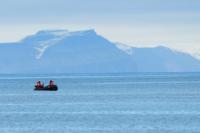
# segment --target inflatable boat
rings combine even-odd
[[[57,91],[58,89],[57,85],[50,85],[52,86],[49,85],[44,87],[37,87],[36,85],[34,90],[37,91]]]

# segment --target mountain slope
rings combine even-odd
[[[51,30],[47,31],[40,31],[34,35],[29,36],[16,43],[6,44],[0,44],[0,73],[95,73],[118,72],[169,72],[200,71],[200,61],[187,54],[179,52],[176,52],[168,48],[163,47],[147,48],[134,48],[113,43],[109,41],[103,37],[99,35],[93,30],[79,31],[75,32],[71,32],[64,30]]]
[[[171,50],[171,49],[164,47],[156,47],[154,48],[135,48],[133,58],[137,65],[138,71],[157,72],[188,72],[199,71],[200,69],[200,61],[187,54]]]

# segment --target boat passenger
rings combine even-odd
[[[51,80],[50,79],[49,86],[54,86],[54,82],[55,81]]]
[[[44,86],[45,85],[41,84],[41,81],[39,81],[36,83],[36,87],[40,88]]]

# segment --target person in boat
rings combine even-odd
[[[50,80],[49,85],[50,87],[54,87],[55,85],[53,80]]]
[[[36,86],[36,88],[43,88],[44,86],[45,85],[40,82],[42,81],[37,81]]]

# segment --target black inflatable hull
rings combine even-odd
[[[34,90],[37,91],[57,91],[58,89],[57,85],[53,85],[55,86],[46,86],[42,88],[36,88],[36,86]]]

